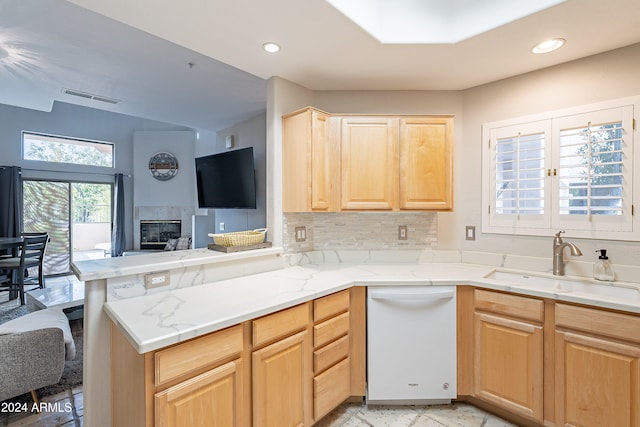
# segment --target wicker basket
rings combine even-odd
[[[213,237],[214,243],[217,245],[228,247],[237,246],[245,246],[256,245],[264,242],[267,229],[258,229],[251,231],[233,232],[221,234],[209,234],[209,236]]]

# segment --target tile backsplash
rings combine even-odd
[[[283,245],[285,253],[294,253],[318,250],[402,250],[435,249],[437,245],[437,213],[431,212],[351,212],[323,213],[287,213],[283,215]],[[306,240],[302,242],[296,242],[295,227],[306,227]],[[399,226],[407,226],[406,240],[399,239]]]

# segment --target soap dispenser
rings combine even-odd
[[[594,264],[593,271],[593,275],[595,279],[605,281],[614,281],[614,275],[613,270],[606,254],[607,250],[605,249],[595,250],[600,253],[600,255]]]

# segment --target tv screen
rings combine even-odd
[[[256,209],[256,192],[253,147],[249,147],[232,151],[215,154],[195,159],[196,179],[197,184],[198,202],[200,208],[233,208]]]

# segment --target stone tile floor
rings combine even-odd
[[[517,427],[516,425],[508,422],[471,405],[464,403],[453,403],[449,405],[419,406],[369,406],[358,403],[348,403],[342,405],[317,423],[317,427],[469,427]]]

